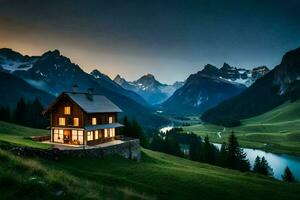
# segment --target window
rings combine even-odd
[[[107,138],[108,136],[108,129],[104,129],[104,137]]]
[[[71,113],[71,107],[69,106],[65,106],[64,109],[64,114],[66,115],[70,115]]]
[[[93,136],[92,132],[88,131],[87,134],[87,141],[89,141],[93,140]]]
[[[92,120],[92,125],[96,125],[97,123],[97,119],[93,117]]]
[[[83,131],[79,130],[78,133],[78,140],[79,144],[83,144]]]
[[[109,123],[113,123],[113,117],[109,117]]]
[[[61,118],[60,116],[59,121],[59,125],[64,126],[65,126],[65,118]]]
[[[110,131],[110,137],[115,137],[115,128],[111,128]]]
[[[97,130],[93,133],[95,133],[95,137],[94,137],[96,141],[98,138],[98,131]]]
[[[79,126],[79,118],[73,118],[73,125],[75,126]]]
[[[77,130],[72,130],[72,141],[77,141],[78,139]]]
[[[55,129],[53,131],[53,141],[56,142],[63,143],[63,130]]]

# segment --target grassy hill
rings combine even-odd
[[[289,184],[268,178],[252,175],[199,163],[168,155],[147,150],[143,150],[143,158],[141,162],[137,162],[118,157],[112,157],[104,159],[67,159],[56,161],[52,161],[25,159],[18,158],[4,151],[0,151],[0,186],[5,186],[0,188],[2,199],[53,199],[59,197],[58,199],[193,199],[197,198],[202,199],[258,199],[263,197],[265,199],[298,199],[300,192],[300,184]]]
[[[132,161],[119,157],[110,157],[103,159],[81,158],[67,158],[55,161],[34,158],[30,159],[17,157],[6,151],[0,150],[0,185],[1,199],[112,199],[211,199],[258,199],[262,198],[275,200],[278,199],[299,199],[300,193],[300,184],[287,184],[274,179],[248,173],[243,173],[236,171],[199,163],[165,154],[143,149],[141,162]],[[34,134],[47,133],[42,130],[32,129],[11,124],[0,122],[1,141],[4,134],[7,137],[12,136],[10,140],[6,138],[5,141],[16,142],[15,137],[28,136]],[[31,145],[29,142],[25,145]],[[36,147],[36,143],[32,146]]]
[[[48,130],[36,129],[22,126],[10,123],[0,121],[0,142],[3,141],[8,142],[19,145],[28,146],[39,148],[48,148],[51,146],[50,145],[42,143],[32,141],[29,137],[32,136],[36,136],[49,135],[50,131]]]
[[[276,152],[280,152],[296,154],[300,155],[300,100],[293,102],[287,102],[281,105],[270,111],[258,116],[248,119],[242,120],[242,125],[237,127],[231,128],[226,128],[219,126],[208,124],[202,124],[195,125],[188,127],[184,127],[184,131],[191,131],[202,136],[209,135],[212,141],[220,143],[227,140],[228,135],[233,131],[236,133],[240,142],[243,146],[260,148],[266,150]],[[221,138],[218,136],[221,135]]]

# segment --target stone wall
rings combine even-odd
[[[49,159],[57,160],[67,156],[68,157],[85,157],[102,158],[113,155],[119,155],[125,158],[140,161],[141,157],[141,152],[140,143],[139,139],[130,139],[132,140],[127,140],[120,144],[113,145],[105,147],[96,148],[90,149],[76,149],[60,150],[55,148],[49,149],[40,149],[28,147],[20,146],[16,146],[9,143],[1,143],[0,148],[11,152],[20,156],[35,157],[39,157]]]

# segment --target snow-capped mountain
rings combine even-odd
[[[90,74],[84,72],[77,64],[72,63],[70,59],[60,54],[59,50],[49,51],[40,56],[36,56],[32,57],[28,56],[24,56],[10,49],[0,49],[0,68],[2,72],[21,78],[32,86],[55,96],[63,91],[68,91],[72,90],[72,86],[76,83],[79,87],[77,91],[84,92],[89,88],[94,88],[94,92],[98,94],[103,94],[106,96],[122,109],[126,115],[136,118],[140,122],[148,126],[152,126],[155,124],[161,124],[165,120],[158,118],[152,114],[153,110],[149,106],[145,100],[139,95],[125,89],[116,84],[107,76],[98,71],[94,71]]]
[[[133,91],[140,95],[141,96],[149,103],[153,105],[158,104],[164,101],[168,98],[179,88],[183,85],[183,82],[175,82],[173,85],[163,84],[156,80],[154,76],[151,74],[146,74],[137,80],[132,82],[127,81],[119,75],[117,75],[114,79],[115,82],[124,88],[128,90]]]
[[[174,94],[161,105],[161,109],[165,112],[173,114],[199,114],[225,100],[233,96],[238,94],[247,88],[243,84],[233,83],[223,78],[219,78],[220,74],[219,69],[211,65],[206,65],[203,70],[195,74],[190,75],[183,86],[177,90],[176,90]]]
[[[292,102],[300,98],[300,47],[288,52],[283,56],[280,64],[263,76],[268,70],[266,67],[259,67],[252,70],[252,77],[257,79],[252,85],[241,94],[219,104],[215,107],[205,112],[201,117],[204,121],[223,125],[243,119],[255,116],[266,112],[280,105],[288,100],[292,101]]]
[[[216,68],[215,71],[216,71],[215,75],[223,79],[233,83],[242,84],[248,87],[254,83],[257,79],[263,76],[270,71],[266,66],[262,66],[254,68],[252,70],[240,68],[233,67],[226,63],[224,63],[222,67],[219,69],[215,67]]]

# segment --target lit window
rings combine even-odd
[[[87,140],[89,141],[93,140],[93,136],[92,132],[88,131],[87,134]]]
[[[95,133],[95,140],[99,139],[98,138],[98,131],[97,130],[93,133]]]
[[[64,126],[65,126],[65,118],[59,118],[59,125]]]
[[[73,125],[75,126],[79,126],[79,118],[74,118],[73,121]]]
[[[78,140],[79,144],[83,144],[83,131],[79,130],[78,133]]]
[[[64,106],[64,114],[66,115],[70,115],[71,113],[71,107],[70,106],[66,106],[65,108]]]
[[[77,130],[72,130],[72,139],[73,141],[77,141],[78,139]]]
[[[104,129],[104,137],[107,138],[108,136],[108,129]]]
[[[97,123],[97,119],[96,118],[92,118],[92,125],[96,125]]]
[[[111,128],[110,131],[110,135],[111,137],[115,137],[115,128]]]
[[[113,123],[113,117],[109,117],[109,123]]]

